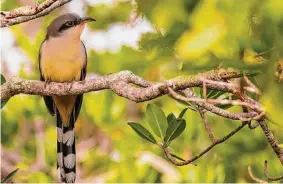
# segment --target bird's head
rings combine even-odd
[[[93,18],[89,17],[81,17],[76,14],[72,13],[68,13],[60,16],[54,19],[48,27],[47,30],[46,38],[48,39],[50,37],[67,37],[75,39],[80,39],[81,34],[84,28],[86,23],[93,21],[97,21]]]

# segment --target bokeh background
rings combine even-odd
[[[283,67],[283,0],[127,0],[75,0],[41,18],[8,28],[1,28],[1,72],[8,80],[13,74],[28,79],[39,79],[38,64],[38,53],[39,47],[45,36],[45,29],[54,18],[63,13],[72,12],[96,18],[97,22],[88,25],[82,36],[88,51],[88,78],[128,69],[150,81],[162,81],[183,74],[192,74],[220,67],[233,67],[248,72],[252,71],[261,73],[253,80],[262,92],[259,100],[266,108],[268,114],[275,123],[267,123],[281,144],[283,143],[283,86],[280,80],[280,63]],[[126,123],[130,121],[135,121],[147,126],[144,114],[147,102],[136,104],[116,95],[109,91],[86,93],[81,113],[76,125],[77,161],[77,182],[253,182],[247,172],[248,165],[251,165],[253,173],[263,179],[263,164],[266,158],[269,162],[269,170],[272,175],[282,174],[282,166],[268,144],[260,127],[254,130],[244,129],[225,143],[215,147],[206,155],[195,162],[197,166],[191,165],[177,167],[168,162],[159,148],[139,138]],[[10,99],[1,112],[1,174],[2,178],[15,169],[20,169],[11,180],[15,182],[57,182],[56,163],[56,137],[55,118],[49,115],[40,96],[19,95]],[[210,144],[198,113],[189,110],[185,116],[187,127],[182,136],[173,142],[172,148],[176,154],[184,158],[190,158]],[[223,136],[242,122],[222,118],[208,113],[208,118],[213,130],[218,137]],[[152,101],[160,106],[168,115],[171,111],[176,115],[187,106],[165,96]],[[1,0],[1,10],[10,10],[23,5],[34,5],[35,0]],[[240,111],[240,107],[232,107],[229,111]]]

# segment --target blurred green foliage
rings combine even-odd
[[[103,74],[117,72],[121,70],[130,70],[150,81],[162,81],[183,74],[191,74],[212,69],[219,66],[237,68],[245,71],[260,72],[255,78],[262,93],[259,100],[266,108],[268,114],[274,122],[283,125],[283,86],[275,76],[276,66],[279,62],[283,62],[283,0],[206,0],[147,0],[125,1],[121,0],[111,4],[86,5],[87,14],[96,18],[97,22],[90,27],[92,31],[101,31],[106,30],[116,23],[130,24],[133,13],[137,19],[143,18],[150,22],[154,28],[154,32],[145,33],[139,38],[138,49],[123,45],[118,52],[89,50],[88,65],[88,73]],[[126,123],[131,121],[138,122],[146,126],[145,114],[147,102],[139,104],[135,104],[108,91],[102,91],[85,94],[81,115],[76,124],[77,145],[78,153],[77,166],[81,173],[78,181],[117,182],[253,182],[246,171],[249,164],[257,177],[263,177],[263,164],[266,159],[270,162],[269,172],[275,175],[282,174],[282,166],[268,144],[260,128],[251,131],[247,128],[243,129],[228,141],[216,147],[196,162],[197,166],[191,165],[180,167],[175,167],[164,159],[163,152],[156,146],[138,137]],[[49,115],[41,97],[35,96],[18,95],[10,99],[2,111],[1,144],[6,151],[15,152],[22,158],[13,167],[20,169],[12,179],[16,182],[56,182],[56,145],[55,118]],[[172,151],[183,158],[190,158],[198,153],[210,144],[198,112],[189,109],[184,117],[187,123],[187,127],[180,137],[171,143]],[[28,79],[39,79],[38,64],[37,56],[40,44],[44,40],[46,26],[58,15],[58,9],[49,15],[42,18],[42,23],[33,37],[29,38],[23,30],[28,23],[11,27],[16,43],[27,56],[32,67],[32,72],[28,72],[22,68],[18,75]],[[242,122],[229,120],[208,113],[208,120],[217,137],[222,137]],[[172,112],[176,116],[187,106],[165,96],[152,101],[160,106],[164,111],[166,116]],[[270,127],[281,144],[283,141],[282,128],[270,123]],[[15,0],[4,0],[1,5],[3,10],[8,10],[19,6]],[[38,126],[43,120],[43,132],[38,132]],[[40,161],[44,161],[43,167],[32,167]],[[231,107],[230,111],[241,111],[239,107]],[[260,52],[267,52],[257,57]]]

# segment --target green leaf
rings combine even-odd
[[[188,109],[189,108],[184,108],[186,109],[183,109],[179,116],[177,117],[181,119],[181,117],[182,119],[184,115]]]
[[[1,100],[1,109],[4,107],[8,100]]]
[[[3,108],[6,103],[7,103],[8,99],[6,100],[2,100],[1,98],[1,110]],[[3,85],[6,81],[5,77],[1,74],[1,85]]]
[[[17,169],[16,169],[6,176],[1,182],[1,183],[5,183],[13,177],[19,169],[18,167]]]
[[[167,117],[167,122],[169,126],[176,118],[174,114],[172,113],[170,113]]]
[[[1,85],[5,83],[6,81],[5,77],[1,74]]]
[[[207,94],[206,98],[211,99],[219,99],[228,100],[231,96],[231,95],[225,92],[215,90],[207,89]],[[228,104],[218,104],[220,105],[215,105],[218,107],[222,109],[227,109],[233,106],[234,105]],[[204,89],[200,88],[200,92],[202,99],[203,97],[203,90]]]
[[[154,133],[159,137],[163,139],[165,136],[167,125],[167,121],[166,117],[164,113],[160,107],[154,104],[148,104],[146,110],[146,117],[149,124]]]
[[[216,106],[222,109],[227,109],[233,106],[232,104],[221,104],[219,105]]]
[[[146,140],[155,144],[157,144],[157,143],[152,134],[145,128],[141,125],[137,123],[133,122],[129,122],[128,125],[132,126],[131,127],[138,135]]]
[[[176,138],[181,135],[181,134],[184,130],[186,126],[186,121],[183,119],[176,119],[168,128],[166,132],[166,135],[164,139],[165,145],[169,145],[168,143]]]
[[[214,92],[209,96],[206,98],[217,99],[221,96],[225,94],[226,93],[221,91],[218,91]],[[214,89],[213,91],[215,91]]]
[[[207,89],[206,99],[207,98],[212,99],[216,99],[222,95],[226,93],[225,92],[209,89]],[[203,94],[203,88],[200,88],[200,92],[202,99],[204,97]]]
[[[282,148],[283,148],[283,144],[279,144],[278,146]]]
[[[186,106],[190,109],[194,111],[198,111],[193,103],[185,101],[180,100],[178,99],[174,99],[173,97],[169,96],[170,97],[181,104]]]

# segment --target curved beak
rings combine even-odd
[[[81,17],[80,24],[84,24],[89,22],[96,21],[94,18],[88,17],[83,17],[82,19]]]

